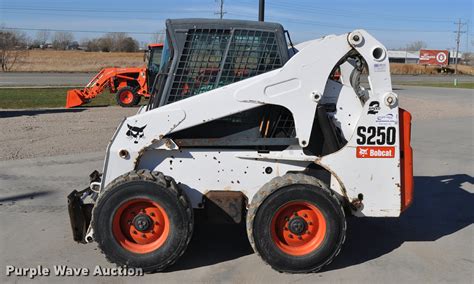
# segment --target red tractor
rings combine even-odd
[[[158,44],[149,44],[146,53],[147,65],[142,67],[132,67],[120,68],[112,67],[103,69],[88,83],[84,89],[72,89],[67,92],[66,108],[70,108],[83,105],[103,92],[107,87],[111,93],[115,93],[116,100],[119,105],[123,107],[129,107],[138,105],[142,97],[148,98],[159,69],[161,62],[161,57],[163,49],[163,44]]]

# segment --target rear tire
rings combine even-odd
[[[188,245],[191,238],[194,224],[193,217],[193,211],[189,201],[176,184],[173,179],[158,172],[151,172],[147,170],[140,170],[131,172],[117,178],[102,192],[93,211],[92,227],[94,231],[94,238],[97,242],[99,247],[108,260],[119,265],[137,268],[142,268],[144,272],[160,271],[173,264],[184,252]]]
[[[137,94],[135,88],[128,86],[127,86],[118,90],[116,94],[116,100],[117,104],[123,107],[130,107],[134,106],[138,104],[140,100],[140,95]]]
[[[136,106],[140,103],[142,96],[141,95],[137,95],[137,99],[134,101],[134,105],[132,106]]]
[[[247,227],[249,239],[254,249],[262,258],[266,262],[276,270],[283,272],[296,273],[305,273],[318,271],[325,265],[329,264],[339,252],[345,239],[346,225],[344,212],[339,202],[332,192],[320,181],[314,178],[300,174],[288,174],[271,181],[256,195],[249,210],[247,220]]]

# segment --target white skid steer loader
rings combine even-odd
[[[317,271],[336,257],[344,243],[346,231],[346,216],[396,217],[411,204],[413,194],[412,151],[410,144],[411,115],[398,107],[399,97],[392,89],[387,52],[384,46],[363,29],[337,36],[332,35],[298,44],[289,48],[282,26],[274,23],[230,20],[182,19],[166,21],[167,37],[162,57],[162,63],[149,104],[121,123],[108,146],[102,174],[92,173],[90,187],[82,191],[74,191],[68,196],[70,217],[75,241],[86,243],[95,241],[109,260],[120,265],[140,268],[148,272],[162,270],[171,265],[183,254],[192,236],[195,214],[204,214],[209,222],[245,223],[251,245],[264,261],[278,271],[300,273]],[[359,79],[364,72],[368,73],[368,85],[364,87]]]

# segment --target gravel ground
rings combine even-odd
[[[94,108],[60,109],[26,110],[0,110],[0,128],[2,132],[0,139],[0,160],[10,160],[40,157],[89,152],[105,151],[108,142],[122,119],[137,112],[138,108],[104,107]]]
[[[119,123],[126,116],[130,116],[137,112],[138,108],[102,107],[92,108],[25,110],[0,110],[0,128],[2,132],[0,139],[0,160],[9,160],[92,152],[105,151],[108,142]],[[473,90],[402,86],[394,90],[401,95],[401,106],[411,111],[415,120],[440,119],[473,116]],[[446,94],[452,95],[455,100],[451,100]]]

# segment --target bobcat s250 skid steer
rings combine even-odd
[[[399,108],[399,97],[392,89],[387,52],[384,46],[364,30],[312,40],[289,47],[282,26],[276,23],[229,20],[184,19],[166,21],[167,36],[155,89],[148,105],[120,124],[108,146],[102,173],[93,172],[90,186],[82,191],[73,191],[68,197],[71,222],[75,241],[86,243],[95,241],[108,259],[117,264],[141,268],[145,271],[160,271],[173,264],[184,252],[192,236],[195,214],[203,214],[209,222],[224,222],[245,223],[250,243],[263,260],[279,271],[295,273],[316,271],[336,258],[345,240],[347,216],[396,217],[409,206],[413,197],[412,154],[410,143],[411,114]],[[368,86],[363,87],[359,79],[364,69],[368,74]]]

